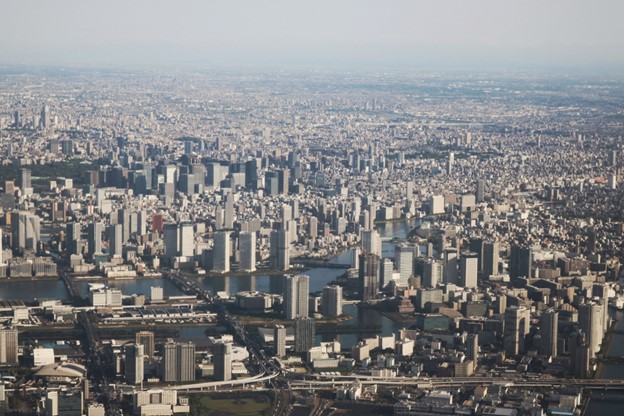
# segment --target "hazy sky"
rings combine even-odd
[[[0,63],[91,64],[121,65],[154,64],[218,64],[353,66],[445,68],[564,67],[624,67],[624,0],[308,0],[222,0],[148,0],[15,0],[0,3]]]

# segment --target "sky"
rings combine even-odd
[[[624,68],[624,0],[269,0],[97,0],[19,0],[0,3],[0,64],[105,65],[111,66],[190,65],[238,65],[449,69],[580,68]]]

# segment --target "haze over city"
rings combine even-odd
[[[274,1],[118,1],[86,2],[77,0],[52,2],[27,0],[4,3],[0,15],[0,63],[127,66],[168,65],[236,65],[346,67],[445,69],[554,69],[621,68],[624,63],[624,30],[620,20],[624,12],[624,4],[616,0],[554,0],[500,1],[496,0],[386,1],[361,0],[297,2],[280,0]]]

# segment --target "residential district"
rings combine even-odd
[[[592,414],[624,400],[624,320],[620,262],[624,245],[622,151],[624,87],[616,80],[553,75],[409,73],[192,71],[170,72],[81,69],[2,68],[0,79],[0,321],[0,414],[85,415],[261,414],[266,415],[569,415]]]

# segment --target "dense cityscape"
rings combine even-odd
[[[574,415],[616,411],[624,386],[624,299],[620,277],[624,232],[622,175],[624,122],[624,86],[608,77],[513,73],[201,70],[189,71],[6,67],[0,69],[0,224],[2,232],[0,256],[0,365],[0,414],[91,415],[257,414],[266,415]]]

